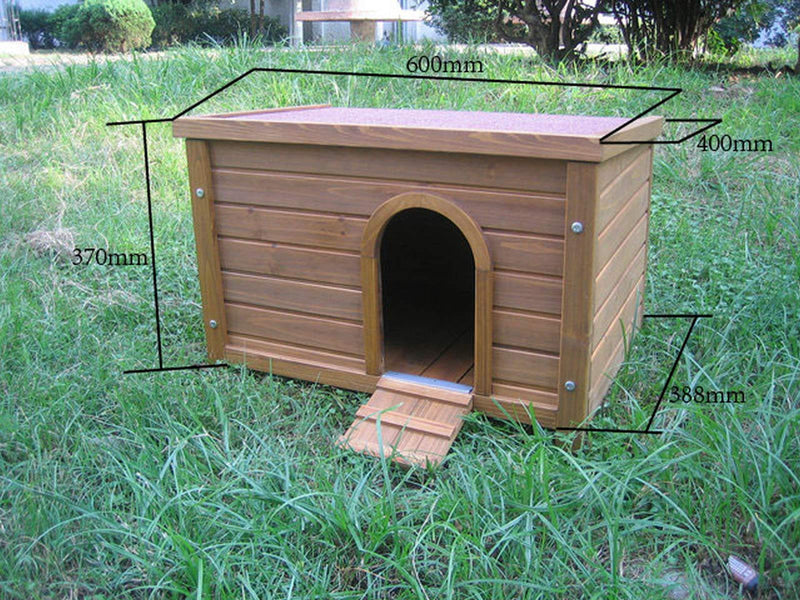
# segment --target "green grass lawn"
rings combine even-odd
[[[698,323],[672,384],[746,392],[746,403],[733,406],[664,405],[654,421],[662,436],[593,435],[574,454],[566,450],[570,437],[471,415],[441,468],[404,470],[333,446],[364,396],[235,368],[125,376],[123,370],[156,366],[150,267],[72,266],[73,247],[101,247],[117,252],[149,252],[140,127],[105,127],[107,120],[169,117],[252,66],[402,72],[413,48],[259,52],[237,48],[215,51],[181,50],[160,59],[105,62],[0,75],[0,469],[0,598],[667,598],[671,582],[683,582],[697,599],[742,597],[723,567],[729,553],[740,555],[762,573],[761,598],[798,599],[800,583],[800,86],[796,78],[681,69],[670,65],[569,67],[553,72],[527,57],[482,55],[485,77],[677,86],[686,90],[659,112],[671,117],[723,117],[717,132],[739,139],[771,139],[772,153],[701,152],[691,143],[656,148],[646,305],[648,312],[701,312],[715,315]],[[328,102],[338,105],[632,115],[662,96],[623,91],[261,74],[213,98],[200,112]],[[172,138],[170,124],[148,125],[165,365],[183,365],[205,361],[183,141]],[[596,427],[644,426],[689,324],[648,320],[632,346]]]

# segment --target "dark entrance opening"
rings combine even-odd
[[[386,370],[412,374],[471,385],[474,356],[475,270],[473,254],[469,244],[457,226],[437,212],[413,207],[398,213],[387,224],[382,237],[380,254],[384,337],[384,362]]]

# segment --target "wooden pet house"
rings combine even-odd
[[[601,144],[598,139],[627,121],[620,118],[423,110],[390,110],[312,106],[181,118],[174,122],[174,135],[186,140],[208,356],[271,373],[373,393],[341,440],[359,450],[416,463],[437,462],[447,452],[466,412],[475,409],[496,417],[530,422],[530,412],[544,427],[576,426],[600,404],[622,359],[624,341],[641,317],[646,266],[652,146],[645,142],[661,134],[662,117],[641,118],[610,138],[635,144]]]

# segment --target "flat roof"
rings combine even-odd
[[[353,108],[322,106],[302,106],[212,115],[181,117],[172,124],[175,137],[242,141],[362,147],[503,155],[599,162],[628,149],[629,145],[601,144],[599,139],[629,120],[621,117],[607,117],[443,110]],[[650,141],[662,133],[663,117],[643,117],[610,137],[610,141]]]

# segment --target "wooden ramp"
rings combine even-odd
[[[404,464],[438,464],[447,453],[462,424],[462,417],[472,409],[472,387],[419,376],[388,372],[380,378],[376,390],[368,402],[358,409],[355,420],[345,434],[339,438],[339,443],[355,450],[377,456],[385,456]]]

